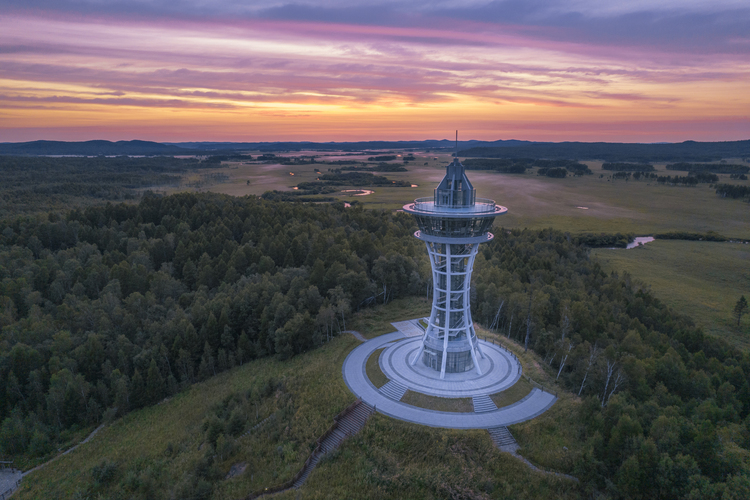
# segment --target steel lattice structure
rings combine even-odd
[[[470,308],[470,290],[473,265],[480,243],[490,241],[494,236],[489,231],[497,215],[507,212],[507,208],[495,204],[493,200],[476,198],[476,191],[466,176],[464,168],[457,157],[446,167],[446,175],[436,189],[432,198],[420,198],[403,207],[404,211],[415,215],[419,228],[414,236],[425,242],[431,265],[433,278],[433,299],[431,312],[420,349],[411,361],[412,366],[420,361],[427,366],[440,371],[440,379],[444,378],[446,373],[464,372],[474,369],[481,375],[479,359],[484,358],[472,322]]]

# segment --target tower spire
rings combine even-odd
[[[458,158],[458,149],[457,144],[458,130],[456,130],[455,148],[455,157]]]

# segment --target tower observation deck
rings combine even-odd
[[[433,276],[433,299],[431,312],[420,349],[410,362],[413,366],[419,362],[440,372],[440,379],[444,378],[446,373],[458,373],[473,370],[482,375],[479,359],[484,357],[473,326],[470,309],[470,297],[471,275],[479,244],[493,239],[493,234],[489,232],[496,216],[507,212],[507,208],[497,205],[490,199],[476,198],[476,191],[465,174],[465,169],[456,156],[446,169],[446,175],[434,191],[434,197],[420,198],[403,207],[404,211],[415,215],[419,229],[414,236],[426,243]]]

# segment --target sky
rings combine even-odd
[[[451,138],[457,128],[462,139],[494,140],[652,142],[750,140],[750,3],[745,0],[569,0],[430,1],[286,0],[0,0],[0,142],[47,140],[261,141],[423,140]]]

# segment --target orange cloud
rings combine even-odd
[[[750,65],[741,57],[727,53],[678,58],[669,50],[648,50],[634,46],[608,47],[574,41],[556,41],[540,36],[537,29],[464,20],[437,28],[256,20],[193,22],[53,18],[14,13],[0,18],[0,140],[69,139],[235,140],[240,141],[402,139],[440,138],[457,127],[475,139],[658,141],[746,139],[750,134],[748,122]]]

